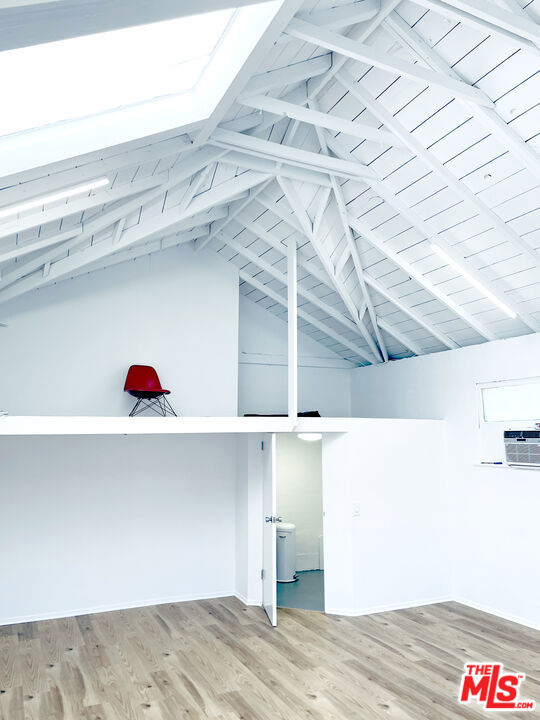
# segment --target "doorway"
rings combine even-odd
[[[276,435],[275,457],[276,513],[278,521],[276,525],[277,579],[277,607],[324,611],[324,551],[323,528],[322,465],[322,436],[314,433],[304,434],[289,433]]]

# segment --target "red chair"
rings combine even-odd
[[[163,416],[171,415],[177,417],[177,416],[166,397],[171,391],[162,388],[156,371],[153,367],[142,365],[132,365],[128,371],[125,383],[124,391],[138,399],[129,416],[132,417],[141,413],[146,409],[151,409],[157,414]]]

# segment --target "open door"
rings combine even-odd
[[[266,433],[263,437],[263,560],[262,588],[263,605],[272,626],[277,626],[276,543],[276,465],[275,461],[276,449],[276,435]]]

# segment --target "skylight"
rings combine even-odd
[[[228,9],[135,27],[0,52],[0,76],[2,80],[2,112],[0,116],[0,136],[63,121],[79,118],[169,95],[183,93],[194,88],[207,67],[220,40],[233,20],[235,9]]]
[[[212,113],[272,23],[285,0],[264,0],[236,8],[204,12],[205,0],[199,0],[202,13],[198,15],[9,50],[0,53],[0,75],[2,82],[0,125],[0,178],[33,168],[169,131],[196,132]],[[63,3],[49,3],[53,8]]]

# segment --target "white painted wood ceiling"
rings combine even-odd
[[[214,127],[215,117],[188,135],[181,130],[1,179],[0,208],[104,176],[110,179],[109,187],[43,206],[0,221],[0,305],[36,288],[184,243],[214,251],[238,267],[241,293],[286,321],[286,244],[295,240],[299,249],[299,328],[352,363],[362,365],[540,331],[540,25],[540,0],[360,0],[354,3],[308,0],[278,37],[250,80],[239,83]],[[454,263],[433,249],[436,244]],[[497,302],[517,315],[511,318]]]

